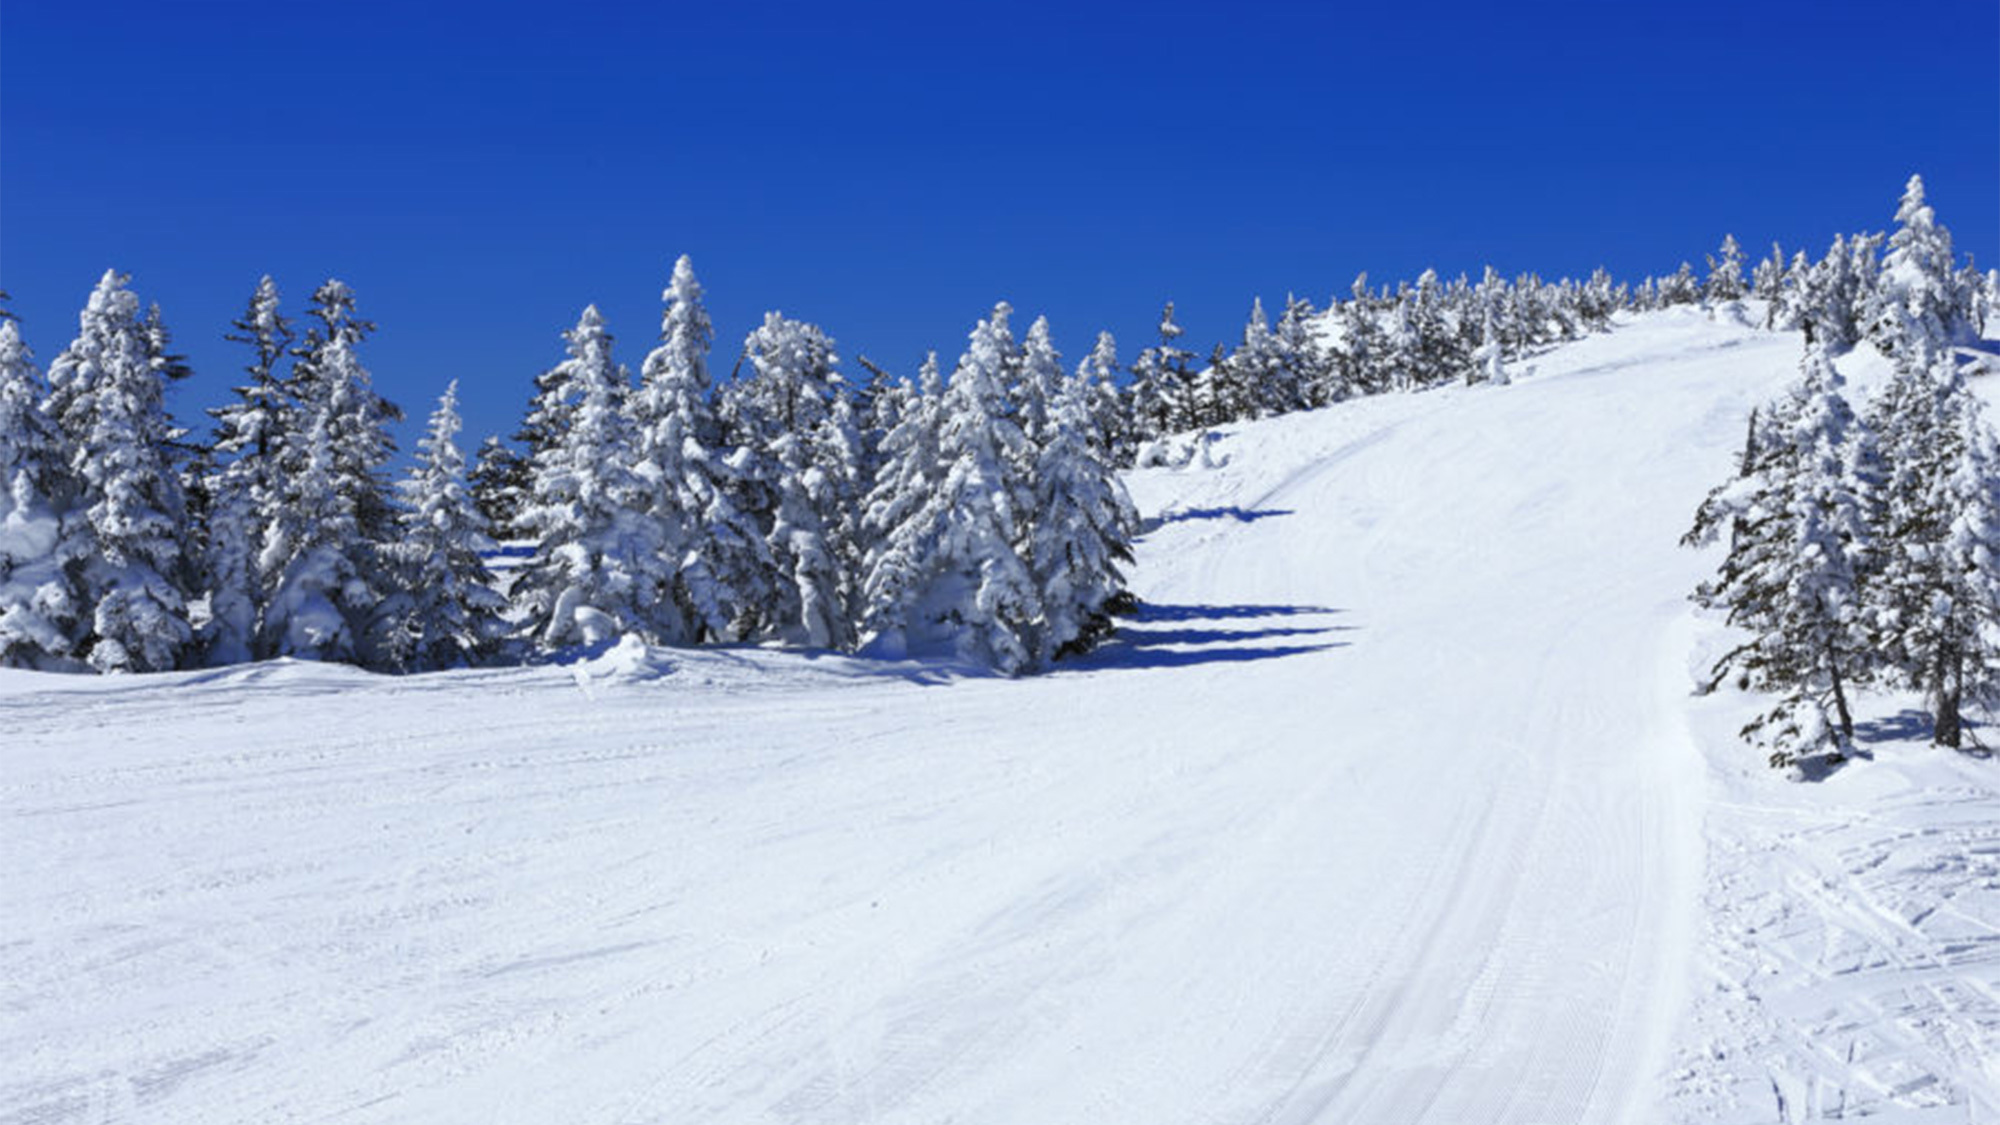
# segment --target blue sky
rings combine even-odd
[[[587,302],[600,305],[634,369],[658,332],[659,294],[677,254],[690,253],[710,296],[722,371],[766,308],[822,323],[842,348],[911,371],[927,347],[955,359],[972,324],[997,298],[1048,316],[1071,359],[1108,327],[1127,358],[1149,341],[1161,302],[1174,299],[1195,346],[1235,337],[1252,296],[1343,294],[1358,270],[1389,281],[1424,269],[1583,274],[1599,263],[1632,280],[1699,257],[1732,231],[1757,255],[1774,239],[1819,253],[1836,232],[1887,227],[1905,177],[1918,170],[1961,250],[2000,265],[2000,12],[1990,0],[1907,4],[1688,2],[1642,8],[1615,4],[1123,5],[451,4],[7,3],[0,8],[0,281],[45,363],[73,335],[75,310],[106,266],[129,271],[202,373],[176,404],[186,416],[220,400],[243,358],[220,338],[263,272],[276,276],[294,313],[324,276],[346,279],[381,330],[363,353],[383,390],[417,417],[458,377],[472,434],[512,430],[534,373],[561,358],[560,335]]]

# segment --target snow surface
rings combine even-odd
[[[1993,1120],[2000,1111],[2000,811],[1990,763],[1928,750],[1895,700],[1876,701],[1871,759],[1805,785],[1768,770],[1732,734],[1755,700],[1690,697],[1689,661],[1714,641],[1685,598],[1715,558],[1675,546],[1699,499],[1729,468],[1748,409],[1795,375],[1800,342],[1685,309],[1649,315],[1516,368],[1516,384],[1382,397],[1219,431],[1182,467],[1136,471],[1129,481],[1150,526],[1134,577],[1146,611],[1080,667],[1034,679],[755,649],[664,650],[624,643],[581,665],[389,678],[297,661],[136,679],[0,673],[0,1122],[1495,1122],[1800,1121],[1873,1109],[1891,1121]]]

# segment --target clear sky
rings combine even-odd
[[[560,333],[597,302],[635,370],[658,330],[659,296],[676,255],[689,252],[710,295],[722,372],[766,308],[821,323],[842,345],[906,372],[932,347],[949,363],[995,299],[1048,317],[1071,360],[1108,327],[1127,358],[1149,341],[1161,302],[1175,299],[1195,347],[1236,336],[1252,296],[1343,294],[1358,270],[1391,281],[1423,270],[1583,275],[1600,263],[1629,281],[1695,260],[1731,231],[1758,257],[1773,239],[1820,254],[1836,232],[1888,227],[1905,177],[1919,171],[1960,249],[2000,265],[2000,7],[1991,0],[1616,3],[1017,4],[344,3],[6,0],[0,7],[0,280],[44,364],[74,335],[75,313],[100,272],[115,265],[162,311],[201,374],[175,404],[185,417],[221,400],[244,358],[220,338],[264,272],[276,277],[294,314],[323,277],[347,280],[381,330],[362,353],[384,391],[420,419],[449,379],[461,379],[471,438],[513,428],[535,372],[561,359]]]

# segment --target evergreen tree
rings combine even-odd
[[[1726,234],[1719,250],[1720,258],[1713,256],[1708,257],[1709,274],[1704,285],[1704,297],[1711,305],[1740,300],[1746,295],[1742,269],[1744,257],[1740,246],[1732,234]]]
[[[1684,261],[1673,275],[1660,281],[1658,286],[1659,300],[1662,307],[1699,303],[1703,287],[1696,281],[1692,265]]]
[[[1376,305],[1368,290],[1366,273],[1361,273],[1352,285],[1351,299],[1339,306],[1340,342],[1334,354],[1335,383],[1326,393],[1327,401],[1335,401],[1349,396],[1379,393],[1391,386],[1391,343],[1380,321]]]
[[[1873,644],[1900,683],[1926,693],[1934,722],[1934,743],[1955,747],[1963,740],[1963,708],[1970,703],[1992,704],[2000,694],[2000,651],[1996,651],[1994,631],[2000,620],[2000,508],[2000,457],[1979,406],[1948,354],[1925,366],[1903,363],[1873,409],[1890,471],[1882,508],[1883,556],[1872,599],[1876,607]]]
[[[1476,354],[1477,367],[1469,370],[1468,383],[1474,381],[1472,371],[1486,382],[1495,386],[1507,385],[1510,381],[1504,366],[1504,349],[1497,324],[1497,312],[1490,307],[1485,314],[1481,345]]]
[[[569,358],[549,371],[546,382],[571,408],[568,424],[533,458],[530,493],[519,517],[521,528],[537,540],[536,552],[513,587],[527,637],[546,651],[604,641],[626,631],[653,639],[682,639],[671,601],[671,560],[663,528],[654,514],[658,485],[635,467],[637,436],[627,410],[628,374],[612,357],[612,340],[596,307],[584,308],[577,325],[564,334]]]
[[[79,337],[51,364],[51,401],[61,408],[53,417],[63,436],[77,493],[68,512],[87,546],[75,578],[83,624],[75,651],[101,672],[140,672],[174,669],[186,655],[193,639],[188,612],[185,499],[168,445],[178,433],[164,407],[165,372],[125,276],[107,270],[81,315]]]
[[[1035,319],[1023,341],[1016,359],[1017,373],[1011,385],[1009,398],[1014,422],[1031,438],[1045,431],[1048,424],[1048,412],[1066,379],[1060,355],[1054,346],[1050,326],[1045,316]],[[1021,463],[1021,471],[1032,475],[1034,455],[1030,450]]]
[[[467,483],[475,506],[495,539],[508,540],[521,537],[517,525],[519,514],[528,497],[532,478],[532,460],[515,451],[495,434],[482,441],[472,467],[467,474]]]
[[[1944,350],[1970,335],[1970,294],[1962,287],[1948,230],[1936,222],[1932,208],[1926,203],[1921,176],[1911,176],[1895,217],[1899,227],[1889,239],[1889,250],[1865,304],[1867,333],[1884,351],[1892,355],[1908,354],[1908,363],[1918,367],[1929,367]]]
[[[1786,260],[1780,245],[1774,241],[1770,256],[1762,260],[1753,271],[1750,291],[1752,296],[1766,303],[1766,314],[1764,326],[1767,330],[1777,328],[1788,276]]]
[[[1327,396],[1334,392],[1333,365],[1315,337],[1313,325],[1319,314],[1309,300],[1288,296],[1286,307],[1275,330],[1278,358],[1287,373],[1279,394],[1274,396],[1273,405],[1278,412],[1305,409],[1326,405],[1335,400]]]
[[[1159,328],[1159,345],[1142,351],[1132,364],[1131,411],[1135,444],[1200,425],[1191,365],[1193,354],[1180,347],[1177,342],[1184,332],[1174,320],[1174,304],[1170,301],[1164,307]]]
[[[1278,337],[1271,329],[1260,299],[1254,300],[1238,346],[1228,359],[1228,391],[1224,415],[1229,419],[1266,417],[1302,409],[1306,398],[1300,372]]]
[[[920,370],[918,388],[900,411],[895,426],[882,438],[883,463],[864,502],[861,526],[865,549],[862,594],[862,633],[869,643],[890,656],[907,654],[918,601],[934,571],[946,513],[942,492],[944,467],[940,446],[944,389],[935,353],[929,354]]]
[[[1034,494],[1019,466],[1032,445],[1012,419],[1002,378],[1011,360],[1010,308],[1004,302],[976,327],[948,388],[941,388],[934,357],[925,364],[923,392],[885,442],[891,456],[869,497],[864,527],[872,534],[865,589],[870,647],[893,656],[947,648],[963,659],[1011,674],[1028,669],[1035,659],[1040,608],[1034,581],[1016,546],[1024,540]]]
[[[281,314],[279,293],[270,276],[264,276],[227,339],[251,348],[247,382],[234,389],[235,400],[209,412],[216,423],[209,450],[219,463],[208,483],[209,507],[201,578],[210,595],[210,613],[201,638],[208,663],[219,665],[242,663],[258,655],[255,644],[269,586],[256,561],[279,496],[279,453],[284,437],[298,427],[298,409],[287,393],[281,366],[295,337],[290,322]]]
[[[1041,612],[1035,584],[1017,550],[1034,501],[1030,482],[1019,469],[1030,443],[1009,415],[1003,381],[1012,349],[1007,324],[1011,308],[1002,301],[976,328],[943,397],[938,451],[945,470],[939,492],[945,506],[931,582],[916,604],[926,640],[950,640],[960,657],[1013,675],[1030,667],[1034,658],[1034,625]]]
[[[740,640],[755,622],[745,609],[766,603],[774,568],[762,535],[753,518],[736,507],[740,464],[723,447],[723,429],[713,410],[708,362],[713,330],[688,256],[679,257],[666,291],[660,344],[646,357],[633,411],[637,424],[641,474],[654,488],[650,508],[674,562],[671,603],[663,603],[660,632],[683,642]]]
[[[1138,522],[1136,511],[1093,436],[1090,383],[1082,373],[1059,383],[1033,445],[1039,450],[1033,476],[1033,527],[1027,555],[1043,618],[1035,637],[1034,665],[1045,666],[1056,659],[1089,650],[1112,632],[1110,613],[1125,595],[1121,565],[1132,562],[1131,544]]]
[[[843,648],[851,646],[852,601],[858,585],[854,514],[859,487],[861,442],[843,386],[833,340],[818,327],[771,312],[744,343],[752,373],[733,400],[740,441],[758,467],[754,473],[770,494],[762,518],[764,544],[774,571],[770,600],[757,611],[766,633],[813,648]]]
[[[505,600],[496,592],[483,555],[493,547],[485,522],[466,485],[464,459],[454,440],[462,425],[457,410],[457,382],[451,382],[429,422],[427,435],[419,441],[416,463],[400,486],[406,506],[399,552],[407,574],[406,590],[389,643],[392,663],[407,670],[439,669],[488,662],[497,651],[503,638]]]
[[[1129,465],[1134,450],[1124,412],[1124,403],[1116,382],[1116,374],[1119,369],[1115,339],[1110,332],[1101,331],[1092,350],[1079,365],[1075,376],[1086,386],[1092,425],[1091,441],[1104,463],[1116,466]]]
[[[911,389],[904,380],[893,375],[864,356],[857,356],[857,361],[868,373],[868,379],[857,387],[851,396],[853,416],[860,442],[860,482],[864,490],[871,485],[885,460],[882,449],[883,440],[896,425],[909,398]]]
[[[20,335],[17,321],[0,309],[0,667],[57,668],[73,653],[73,638],[78,634],[78,598],[72,571],[82,561],[78,537],[65,529],[60,512],[73,490],[58,429],[40,406],[45,393],[42,377]]]
[[[278,452],[279,480],[256,566],[270,587],[256,645],[261,654],[356,663],[381,669],[394,666],[386,647],[390,622],[378,611],[403,592],[394,549],[401,528],[385,470],[395,450],[389,424],[402,418],[401,410],[377,393],[355,350],[374,326],[356,316],[353,293],[344,283],[330,279],[315,292],[308,313],[316,322],[292,353],[294,360],[287,388],[298,409],[298,425],[283,434]]]
[[[1848,693],[1872,673],[1861,602],[1873,545],[1868,519],[1872,442],[1841,393],[1841,380],[1822,348],[1808,350],[1801,379],[1775,409],[1765,412],[1765,428],[1746,453],[1747,471],[1709,495],[1685,543],[1703,546],[1728,529],[1731,546],[1716,578],[1700,585],[1693,599],[1703,607],[1724,610],[1730,623],[1748,630],[1753,637],[1716,661],[1709,687],[1731,676],[1744,689],[1782,692],[1776,706],[1744,727],[1744,736],[1769,747],[1774,767],[1816,749],[1844,755],[1854,734]]]

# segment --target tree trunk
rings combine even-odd
[[[1933,745],[1958,749],[1962,739],[1962,726],[1960,707],[1962,691],[1962,662],[1941,651],[1936,678]]]
[[[1846,699],[1836,650],[1830,642],[1827,647],[1828,666],[1831,679],[1831,688],[1839,729],[1843,751],[1851,744],[1853,737],[1853,723],[1850,710]]]

